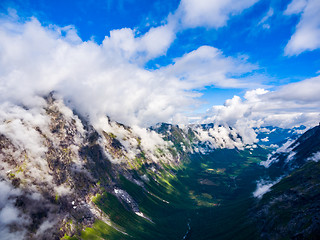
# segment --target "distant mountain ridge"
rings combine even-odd
[[[320,125],[310,129],[303,134],[295,140],[291,139],[290,138],[284,146],[280,148],[271,155],[270,155],[268,159],[264,164],[266,167],[275,168],[283,168],[283,170],[289,171],[294,168],[299,168],[309,160],[312,160],[313,158],[317,158],[317,153],[320,152]]]
[[[262,145],[270,147],[277,148],[281,147],[286,141],[290,139],[294,140],[298,138],[300,135],[306,131],[306,127],[302,125],[302,126],[299,127],[295,127],[291,129],[286,129],[277,127],[269,126],[259,128],[255,128],[255,130],[257,134],[257,139],[259,139],[259,144]]]

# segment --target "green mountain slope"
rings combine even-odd
[[[299,169],[290,174],[289,176],[283,179],[277,184],[273,186],[271,191],[265,194],[254,210],[258,220],[258,224],[262,239],[320,239],[320,162],[309,162]]]
[[[319,160],[320,142],[320,127],[316,126],[305,133],[282,152],[277,153],[274,159],[274,163],[270,166],[271,170],[269,172],[274,173],[277,168],[278,174],[285,174],[288,175],[270,189],[272,190],[267,192],[252,211],[258,223],[261,239],[320,239],[320,164]]]

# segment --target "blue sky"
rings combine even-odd
[[[2,19],[8,19],[10,15],[14,16],[12,21],[23,23],[28,22],[32,16],[41,24],[43,28],[48,28],[52,25],[60,27],[71,26],[80,38],[81,43],[87,42],[93,42],[98,46],[104,45],[105,37],[111,49],[120,49],[122,55],[128,62],[138,64],[141,69],[162,74],[169,78],[173,77],[185,82],[184,91],[196,93],[192,98],[202,102],[188,104],[196,107],[192,109],[192,114],[200,114],[215,105],[222,105],[225,101],[237,95],[243,98],[248,91],[261,88],[271,92],[280,90],[286,86],[296,82],[301,82],[319,76],[320,66],[320,21],[316,19],[316,12],[320,12],[320,4],[315,0],[249,0],[239,1],[230,0],[223,2],[212,0],[185,0],[181,1],[175,0],[170,1],[158,0],[117,0],[79,1],[1,0],[0,7]],[[157,43],[152,39],[140,40],[153,30],[160,33],[156,35]],[[135,47],[127,49],[129,45],[126,41],[131,37]],[[201,48],[207,45],[211,48]],[[121,40],[126,46],[121,45]],[[203,94],[198,97],[197,93]]]

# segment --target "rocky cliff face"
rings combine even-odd
[[[174,156],[168,149],[170,143],[166,142],[157,134],[140,128],[132,129],[106,119],[103,127],[96,129],[86,121],[82,120],[63,104],[62,100],[56,100],[51,96],[46,98],[42,106],[31,109],[10,105],[2,106],[0,133],[0,165],[1,189],[4,193],[0,203],[0,209],[1,235],[9,239],[16,239],[15,237],[30,239],[58,239],[65,234],[72,235],[86,226],[90,226],[97,219],[101,219],[110,224],[109,220],[92,201],[92,197],[103,191],[108,191],[113,193],[121,199],[124,194],[119,194],[115,191],[119,172],[131,179],[130,170],[145,165],[154,172],[163,167],[160,163],[176,165],[179,161],[179,155]],[[138,207],[132,207],[135,212],[139,213]]]
[[[1,212],[2,220],[2,235],[14,240],[14,235],[21,236],[18,238],[35,239],[57,239],[65,232],[75,232],[78,225],[67,225],[68,222],[75,220],[79,225],[92,223],[96,217],[96,208],[91,203],[90,197],[98,191],[96,184],[97,180],[87,168],[90,164],[90,160],[81,156],[81,150],[90,143],[87,140],[90,133],[84,129],[83,125],[77,116],[61,102],[48,98],[44,106],[28,110],[18,106],[7,106],[2,113],[1,133],[0,137],[1,151],[1,165],[0,172],[2,185],[6,187],[7,191],[6,199],[2,200]],[[11,216],[10,222],[5,220]],[[9,212],[14,212],[13,216]]]

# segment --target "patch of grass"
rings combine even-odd
[[[189,221],[192,231],[189,238],[194,240],[217,239],[248,239],[254,236],[254,227],[248,223],[247,210],[251,206],[253,201],[251,195],[256,186],[255,182],[261,174],[262,168],[257,163],[261,160],[262,150],[258,149],[252,150],[253,155],[243,151],[225,149],[215,151],[206,156],[196,155],[178,167],[163,163],[162,168],[154,172],[147,168],[143,160],[143,154],[136,159],[132,165],[136,164],[131,171],[136,178],[143,174],[147,175],[149,181],[144,183],[144,188],[121,176],[117,182],[120,188],[128,192],[133,199],[138,203],[140,212],[152,220],[152,222],[133,213],[127,205],[122,203],[113,195],[106,192],[93,198],[94,203],[104,212],[108,215],[113,223],[129,235],[123,234],[106,224],[98,221],[90,228],[86,228],[81,235],[81,239],[128,239],[143,240],[147,239],[166,240],[182,239],[188,228]]]
[[[71,237],[65,234],[63,238],[60,239],[65,240],[79,240],[77,237],[73,236]]]
[[[99,240],[103,239],[110,240],[122,240],[133,239],[128,236],[120,232],[108,225],[102,221],[99,220],[95,222],[91,228],[86,228],[81,234],[81,240]]]

